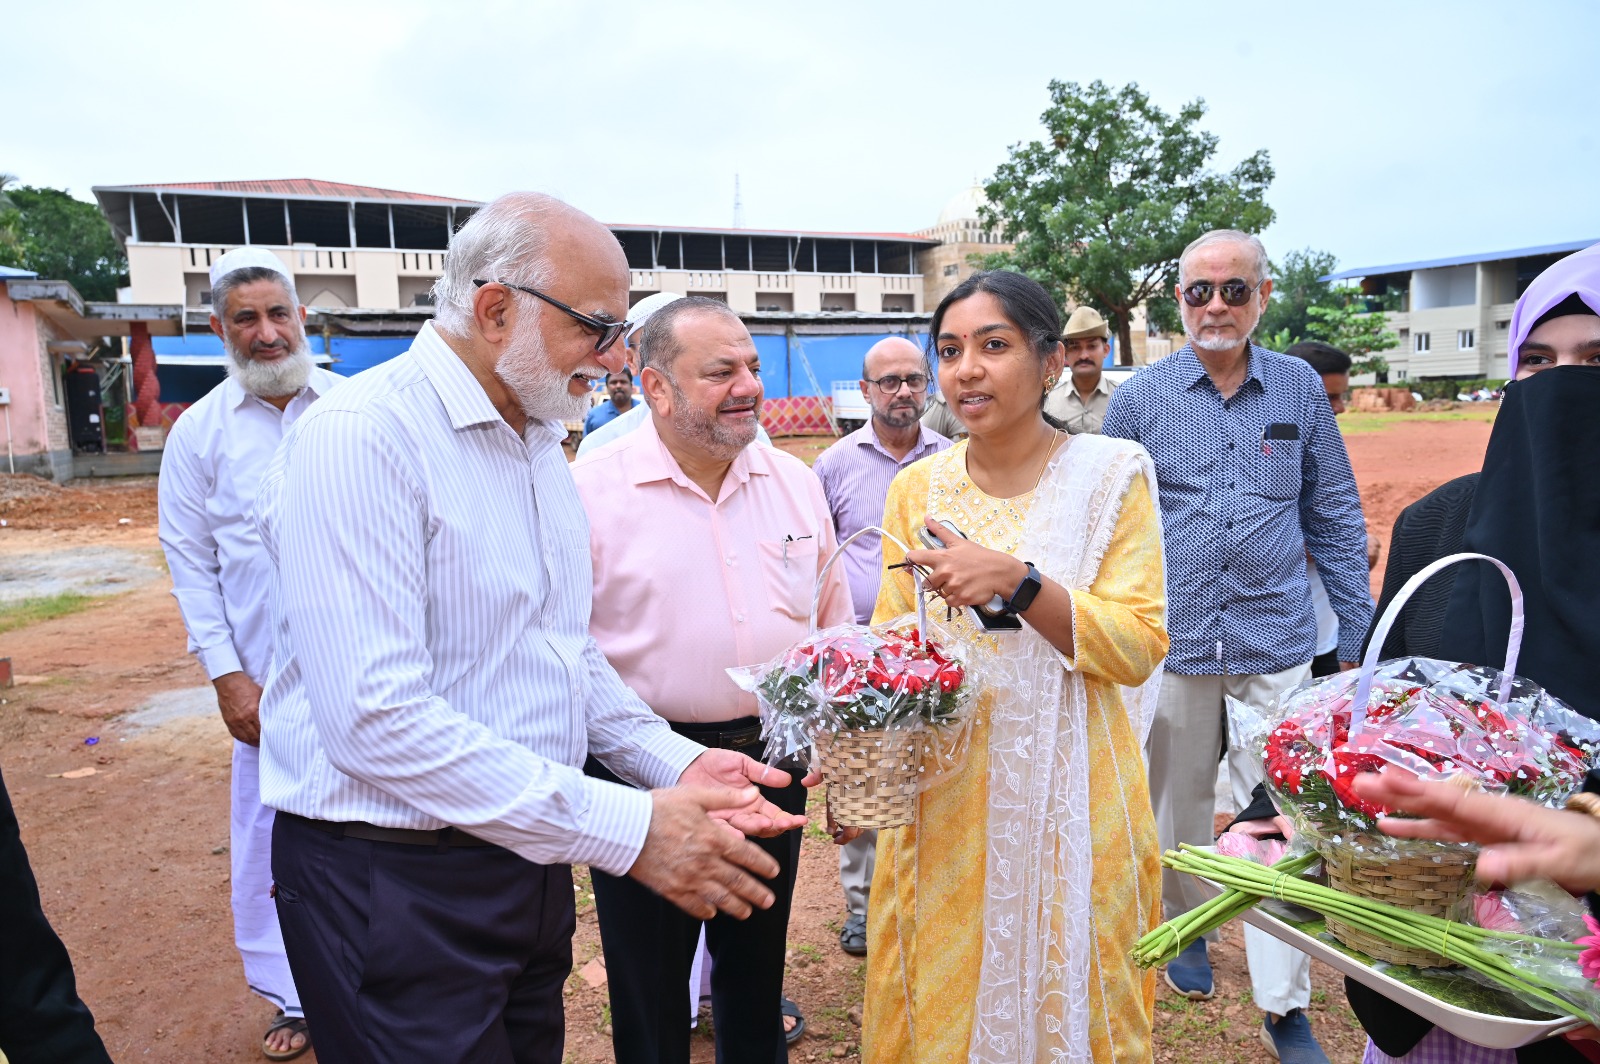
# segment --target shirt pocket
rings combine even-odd
[[[762,577],[767,597],[773,610],[789,617],[801,620],[809,619],[818,570],[819,549],[814,536],[803,539],[758,541]]]
[[[1249,481],[1252,492],[1266,498],[1282,501],[1297,498],[1302,485],[1302,441],[1297,439],[1262,439],[1257,452],[1249,463]]]

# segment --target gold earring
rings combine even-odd
[[[1053,375],[1046,378],[1045,385],[1046,391],[1053,390],[1057,383],[1058,378]]]

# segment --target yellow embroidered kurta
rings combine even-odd
[[[1136,473],[1126,493],[1112,539],[1088,593],[1074,592],[1075,666],[1084,675],[1089,707],[1094,864],[1092,890],[1095,953],[1089,971],[1092,1055],[1097,1064],[1150,1061],[1156,973],[1140,969],[1128,956],[1136,940],[1161,920],[1159,848],[1139,743],[1123,705],[1118,685],[1138,686],[1148,678],[1167,652],[1159,518],[1143,476]],[[868,1064],[966,1064],[982,959],[988,812],[989,714],[980,702],[966,764],[954,778],[920,796],[917,824],[881,831],[871,896],[863,1055]],[[965,442],[904,469],[890,486],[883,528],[912,544],[925,514],[951,520],[974,542],[1015,555],[1033,494],[1000,501],[984,494],[965,476]],[[873,622],[878,623],[915,611],[907,570],[885,570]],[[901,548],[884,540],[885,565],[903,561]],[[945,491],[929,499],[935,472]],[[1039,1046],[1039,1061],[1052,1060],[1049,1046]],[[930,610],[943,617],[943,605],[930,598]],[[1039,706],[1039,713],[1063,711],[1061,706]]]

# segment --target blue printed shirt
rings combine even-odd
[[[1150,452],[1156,469],[1164,530],[1170,646],[1166,667],[1172,673],[1246,675],[1279,672],[1311,661],[1317,635],[1307,576],[1307,552],[1316,564],[1339,622],[1339,659],[1356,662],[1372,616],[1364,518],[1349,458],[1319,377],[1308,362],[1251,345],[1246,378],[1232,397],[1224,400],[1189,345],[1132,376],[1111,397],[1102,432],[1139,442]]]

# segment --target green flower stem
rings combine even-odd
[[[1260,901],[1261,895],[1229,888],[1217,897],[1188,912],[1162,924],[1141,938],[1135,947],[1134,957],[1142,967],[1151,967],[1169,962],[1196,940],[1240,915]],[[1298,876],[1318,860],[1314,853],[1298,857],[1285,857],[1271,867],[1274,872]]]
[[[1573,1013],[1578,1007],[1555,992],[1561,988],[1533,981],[1507,957],[1483,948],[1481,942],[1538,942],[1542,947],[1566,950],[1570,944],[1462,924],[1357,897],[1244,860],[1218,855],[1186,846],[1179,852],[1167,852],[1162,863],[1256,898],[1274,897],[1298,904],[1405,947],[1436,953],[1493,979],[1512,990],[1551,1007],[1559,1016]]]

